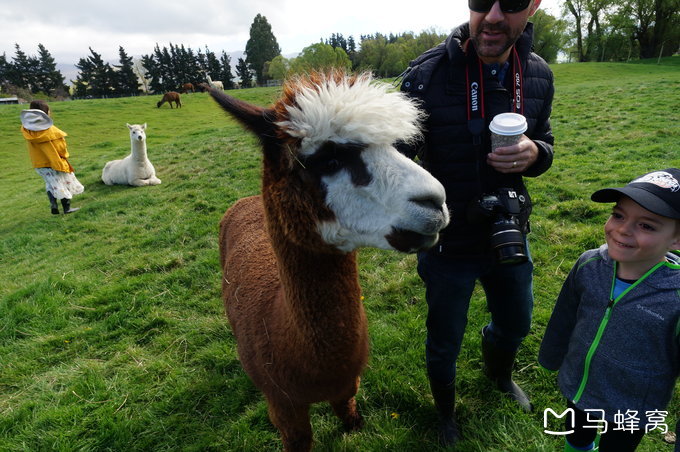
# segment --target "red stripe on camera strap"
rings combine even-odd
[[[467,60],[466,69],[467,115],[468,121],[485,118],[484,92],[482,63],[477,54],[471,41],[470,40],[466,50]],[[523,114],[523,75],[521,62],[516,48],[513,45],[512,54],[512,110],[517,113]]]

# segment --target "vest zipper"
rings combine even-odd
[[[613,307],[627,294],[660,267],[665,264],[662,261],[653,267],[639,279],[621,293],[618,297],[614,298],[614,293],[616,278],[617,262],[614,260],[612,284],[610,292],[609,302],[607,306],[603,317],[601,321],[594,339],[586,355],[583,374],[579,387],[573,399],[573,403],[577,403],[582,396],[585,390],[589,374],[590,367],[592,359],[599,345],[599,342],[605,330],[611,315]]]

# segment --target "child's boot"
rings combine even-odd
[[[81,208],[72,208],[70,205],[70,199],[64,198],[61,201],[64,213],[64,214],[68,214],[76,211],[80,209]]]
[[[59,214],[58,206],[56,198],[53,195],[50,191],[46,191],[50,202],[51,208],[51,213],[54,214]]]

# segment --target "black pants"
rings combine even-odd
[[[645,433],[643,429],[631,431],[627,430],[613,430],[609,427],[604,435],[602,433],[599,444],[599,452],[632,452],[636,449]],[[574,425],[569,425],[569,420],[566,421],[566,430],[573,429],[575,432],[566,436],[567,441],[574,447],[584,447],[589,445],[595,440],[598,430],[595,428],[586,428],[585,425],[596,425],[587,421],[587,413],[579,409],[570,401],[566,404],[575,411]]]

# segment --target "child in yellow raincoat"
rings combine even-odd
[[[53,121],[49,114],[51,110],[45,101],[38,100],[31,102],[29,110],[23,110],[20,114],[22,125],[22,134],[27,141],[29,153],[33,166],[45,181],[47,193],[50,202],[52,214],[59,214],[57,200],[61,200],[64,214],[71,213],[80,209],[71,207],[70,203],[73,196],[82,193],[84,189],[83,185],[78,181],[68,160],[69,155],[65,138],[67,134],[53,125]]]

